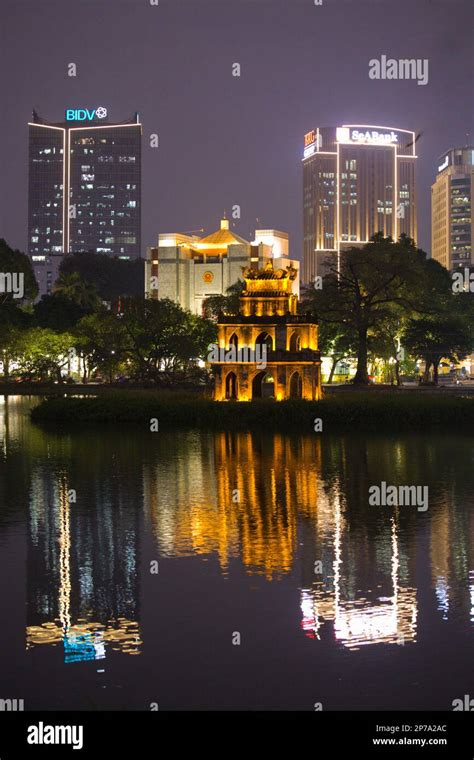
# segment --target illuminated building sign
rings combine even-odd
[[[107,115],[107,108],[100,106],[98,108],[90,110],[88,109],[67,109],[65,113],[65,121],[91,121],[95,118],[104,119]]]
[[[349,142],[362,144],[385,145],[391,145],[398,144],[398,133],[392,130],[388,132],[380,132],[376,130],[369,130],[355,129],[348,127],[339,127],[336,131],[336,138],[338,142]]]
[[[304,135],[304,158],[306,158],[313,154],[319,146],[318,143],[318,136],[315,130],[312,130]]]
[[[449,155],[447,155],[441,165],[438,166],[438,172],[440,172],[447,168],[449,164]]]
[[[380,132],[375,129],[366,130],[358,129],[353,129],[350,127],[338,127],[336,130],[336,138],[338,142],[350,142],[368,145],[398,145],[398,133],[393,131],[393,129],[388,132]]]
[[[351,140],[357,142],[383,144],[390,144],[398,142],[398,135],[392,131],[388,133],[380,133],[377,131],[367,131],[363,132],[358,130],[351,130]]]

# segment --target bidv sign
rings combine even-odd
[[[86,109],[67,109],[65,113],[66,121],[91,121],[95,118],[101,119],[106,118],[107,114],[107,108],[100,106],[97,108],[92,110]]]

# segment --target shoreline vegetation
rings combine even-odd
[[[158,420],[158,429],[189,428],[241,430],[270,430],[274,432],[297,432],[302,433],[375,431],[389,433],[395,431],[420,432],[436,429],[472,430],[474,423],[474,397],[456,393],[440,394],[414,390],[403,392],[388,389],[384,392],[355,391],[348,393],[326,393],[321,401],[291,400],[287,401],[261,400],[246,402],[216,402],[210,399],[179,391],[132,391],[115,390],[95,396],[55,396],[45,399],[31,411],[31,420],[36,423],[65,427],[71,430],[83,424],[141,424],[152,430],[152,420]]]

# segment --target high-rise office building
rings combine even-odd
[[[68,109],[65,114],[65,122],[51,124],[34,113],[29,126],[29,175],[28,250],[34,263],[41,263],[50,255],[89,251],[107,254],[129,259],[141,256],[141,126],[137,113],[133,120],[116,123],[109,122],[105,107],[91,109]]]
[[[474,266],[474,256],[472,244],[474,233],[474,219],[472,213],[472,200],[474,193],[474,147],[469,147],[450,149],[438,159],[437,175],[431,189],[432,229],[432,257],[448,269],[452,270]]]
[[[303,231],[303,265],[302,280],[305,285],[311,283],[317,275],[324,275],[329,265],[338,265],[340,252],[350,247],[366,244],[374,234],[380,232],[396,240],[403,233],[416,240],[417,234],[415,182],[415,132],[396,128],[361,125],[344,125],[340,127],[316,128],[305,135],[303,161],[304,210]]]

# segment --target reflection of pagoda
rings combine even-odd
[[[317,322],[313,315],[297,315],[297,297],[292,291],[297,272],[291,265],[285,269],[274,269],[271,259],[263,269],[245,268],[243,272],[246,287],[240,298],[240,307],[238,315],[220,315],[218,325],[219,349],[228,349],[230,360],[213,362],[215,378],[215,400],[249,400],[266,396],[281,400],[290,398],[319,399],[321,395],[320,367],[321,363],[317,340]],[[259,366],[257,361],[232,360],[232,348],[238,351],[246,347],[257,352],[265,346],[266,352],[266,367]]]
[[[298,514],[305,518],[315,517],[317,508],[317,485],[321,458],[319,437],[290,438],[279,434],[263,440],[257,434],[225,431],[202,439],[202,448],[190,446],[191,433],[187,440],[188,459],[174,457],[173,462],[145,468],[143,489],[146,506],[161,556],[216,555],[224,575],[229,571],[230,560],[240,558],[248,574],[265,574],[268,580],[291,571],[298,547],[297,528]],[[234,489],[238,489],[240,496],[238,501],[233,500]]]

